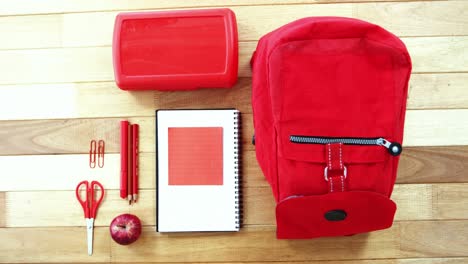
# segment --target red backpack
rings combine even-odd
[[[378,26],[355,19],[335,17],[311,17],[292,22],[262,37],[252,58],[253,80],[252,102],[254,118],[256,156],[259,164],[273,191],[276,203],[277,238],[290,239],[348,235],[388,228],[392,224],[397,205],[389,198],[395,182],[403,134],[408,84],[411,70],[411,61],[405,45],[397,37]]]

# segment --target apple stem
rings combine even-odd
[[[126,228],[125,225],[116,225],[120,228]]]

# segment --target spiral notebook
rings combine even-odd
[[[157,175],[156,180],[157,190],[156,231],[161,232],[218,231],[238,231],[240,227],[239,174],[239,111],[234,109],[208,109],[204,110],[156,110],[156,154]]]

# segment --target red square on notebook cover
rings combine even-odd
[[[169,185],[223,185],[223,127],[184,127],[168,128],[168,129],[168,181]]]

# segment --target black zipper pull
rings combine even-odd
[[[396,142],[391,142],[383,138],[379,138],[378,140],[377,138],[377,144],[386,148],[391,155],[396,156],[400,155],[402,151],[402,145]]]

